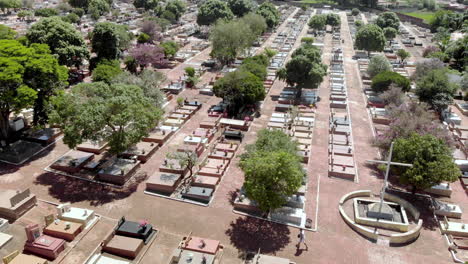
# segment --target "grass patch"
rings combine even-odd
[[[435,13],[433,12],[408,12],[403,14],[408,15],[414,17],[423,19],[427,23],[434,17]]]

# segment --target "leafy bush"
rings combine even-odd
[[[376,75],[372,80],[372,82],[371,87],[373,91],[378,92],[383,92],[389,89],[390,85],[393,84],[402,89],[402,91],[407,92],[410,90],[410,80],[405,77],[395,72],[389,71],[385,71]]]

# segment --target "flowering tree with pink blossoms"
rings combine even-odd
[[[164,50],[158,46],[147,44],[140,44],[133,48],[129,52],[130,54],[136,61],[142,70],[143,69],[150,65],[154,67],[159,67],[163,66],[167,64],[167,60],[165,58]]]

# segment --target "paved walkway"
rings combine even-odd
[[[327,141],[328,113],[326,100],[328,91],[328,83],[324,82],[325,88],[319,91],[323,101],[319,103],[312,148],[317,152],[312,153],[309,168],[310,181],[307,205],[313,216],[316,208],[314,198],[317,188],[315,183],[320,175],[318,232],[306,232],[306,240],[309,247],[309,251],[296,251],[297,229],[236,215],[232,211],[229,194],[242,184],[242,176],[230,173],[239,168],[232,166],[219,188],[212,206],[205,207],[149,196],[143,193],[144,184],[140,184],[129,190],[117,191],[45,172],[42,169],[69,150],[61,140],[52,148],[20,167],[0,164],[0,188],[24,189],[29,187],[39,198],[59,203],[72,202],[74,206],[94,209],[98,213],[109,218],[117,219],[124,215],[129,219],[147,219],[162,231],[153,250],[142,260],[141,264],[166,263],[172,251],[181,237],[192,231],[194,235],[220,240],[226,247],[223,264],[240,263],[238,251],[260,246],[263,252],[289,258],[299,264],[320,263],[354,263],[359,264],[390,263],[395,264],[408,263],[452,263],[441,235],[436,231],[423,230],[420,238],[412,244],[401,247],[391,247],[375,244],[361,237],[342,221],[337,209],[339,199],[343,194],[360,189],[370,189],[377,193],[381,186],[381,180],[373,174],[365,165],[365,160],[377,157],[375,148],[370,145],[371,133],[355,61],[346,59],[345,64],[348,82],[348,94],[352,118],[356,160],[360,176],[359,183],[326,177]],[[181,142],[184,134],[192,131],[203,117],[209,104],[214,104],[218,99],[214,97],[202,96],[195,90],[186,90],[180,96],[205,100],[206,104],[182,129],[169,143],[156,153],[150,161],[142,167],[142,171],[153,173],[159,166],[168,148]],[[273,109],[271,98],[267,98],[261,117],[255,121],[245,139],[245,144],[253,142],[257,131],[266,125],[267,120]],[[344,14],[342,12],[342,32],[346,45],[344,51],[345,59],[350,57],[353,52],[348,28]],[[278,94],[285,84],[277,81],[272,88],[271,94]],[[166,109],[172,109],[175,105],[174,99]],[[196,60],[204,58],[202,53]],[[325,47],[325,54],[329,48]],[[1,257],[5,253],[0,251]]]

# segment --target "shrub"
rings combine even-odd
[[[382,92],[387,91],[391,84],[393,84],[402,89],[402,91],[407,92],[410,90],[410,83],[409,79],[405,78],[405,77],[395,72],[389,71],[385,71],[376,75],[372,80],[372,82],[371,87],[373,91],[378,92]]]

